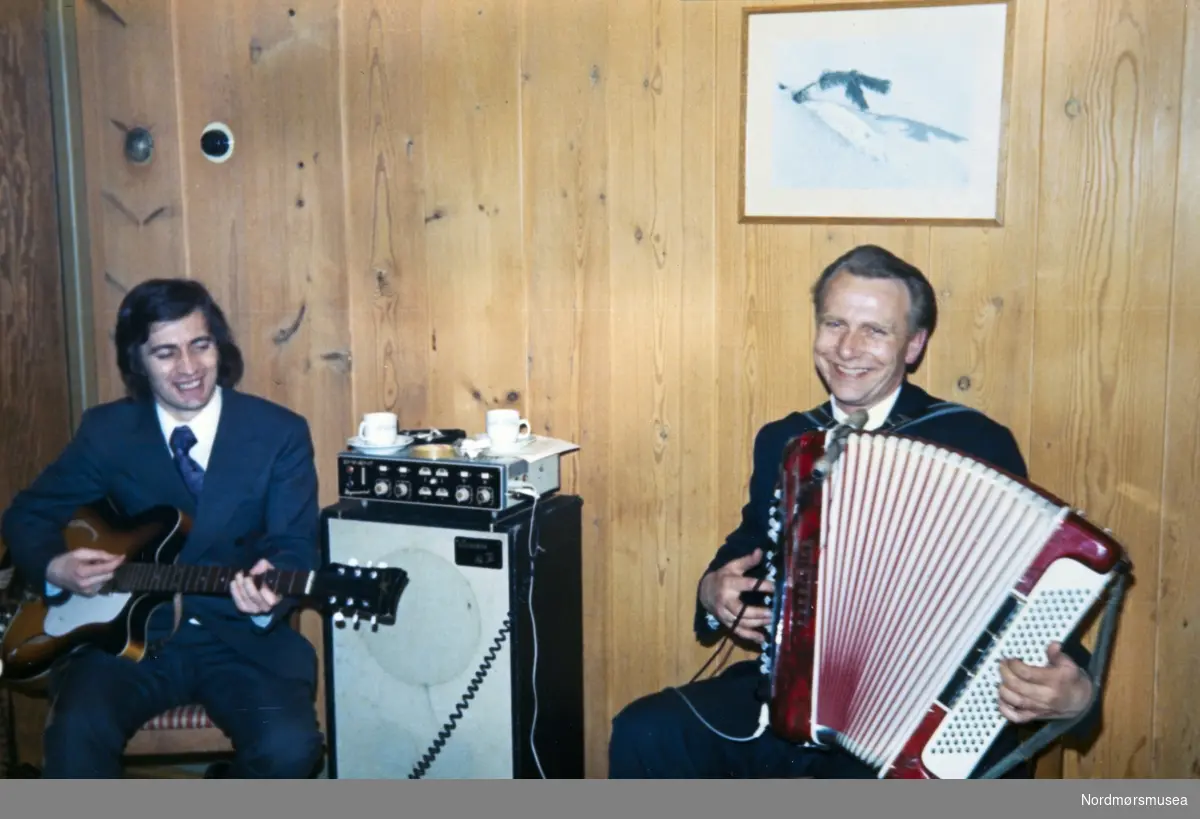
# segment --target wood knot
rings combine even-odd
[[[1066,102],[1064,106],[1064,110],[1067,116],[1073,119],[1079,116],[1082,110],[1082,103],[1072,95]]]
[[[506,396],[506,401],[511,404],[515,403],[520,400],[520,395],[518,391],[513,390],[508,392]]]
[[[964,375],[957,380],[957,387],[959,390],[964,392],[969,390],[972,384],[971,380],[968,376]]]

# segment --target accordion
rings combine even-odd
[[[1044,666],[1048,644],[1072,633],[1118,574],[1129,570],[1128,558],[1113,537],[1051,494],[959,452],[900,434],[857,431],[843,425],[832,432],[806,433],[789,442],[782,459],[771,528],[774,545],[764,562],[775,589],[771,602],[773,616],[761,663],[769,683],[769,724],[776,735],[813,747],[838,746],[877,770],[879,778],[969,779],[1008,722],[998,709],[999,661],[1009,657]]]

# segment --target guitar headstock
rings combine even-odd
[[[334,563],[321,568],[316,575],[311,596],[323,602],[323,608],[333,611],[332,620],[340,626],[348,619],[356,626],[361,618],[367,620],[371,626],[394,624],[401,594],[408,583],[408,575],[404,570],[370,562],[362,566],[352,559],[345,564]]]

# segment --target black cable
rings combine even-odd
[[[409,775],[408,779],[420,779],[429,769],[463,716],[471,700],[475,698],[482,682],[493,665],[511,629],[511,611],[506,617],[490,648],[468,686],[467,690],[458,703],[427,752]]]
[[[493,665],[512,628],[512,611],[509,610],[491,646],[469,684],[466,691],[455,707],[454,712],[443,725],[432,744],[409,775],[408,779],[420,779],[426,774],[457,726]],[[544,551],[540,545],[534,546],[538,497],[534,495],[529,517],[529,538],[530,582],[527,592],[532,626],[532,597],[533,575],[536,553]],[[535,649],[533,686],[535,697],[535,711],[534,720],[536,724],[536,631],[533,637]],[[531,728],[531,747],[540,770],[540,762],[536,758]]]

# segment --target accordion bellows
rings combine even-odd
[[[775,587],[773,621],[761,664],[771,683],[770,719],[774,733],[815,746],[838,745],[878,771],[880,778],[969,778],[1008,722],[998,710],[999,660],[1013,657],[1044,666],[1048,644],[1073,632],[1127,560],[1116,540],[1052,495],[961,453],[900,434],[850,431],[823,483],[812,483],[814,465],[824,452],[826,432],[807,433],[789,443],[782,461],[772,528],[776,544],[766,562]]]

